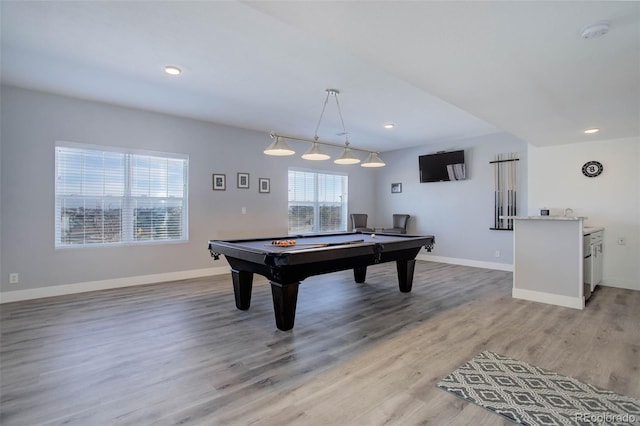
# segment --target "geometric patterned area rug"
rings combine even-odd
[[[553,373],[527,363],[502,356],[488,351],[484,351],[440,381],[436,386],[465,400],[476,404],[519,424],[531,425],[640,425],[640,401],[589,385],[572,378]]]

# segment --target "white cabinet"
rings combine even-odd
[[[603,233],[602,229],[597,231],[593,231],[589,233],[592,258],[591,267],[591,291],[595,290],[595,286],[599,284],[602,280],[603,251]]]
[[[584,236],[583,241],[584,261],[583,265],[584,291],[585,300],[588,299],[595,288],[602,280],[603,250],[603,232],[602,228],[589,228],[585,227],[583,231]]]
[[[593,266],[593,280],[591,284],[593,292],[596,285],[600,284],[602,280],[602,265],[603,261],[602,256],[602,242],[594,248],[594,258],[592,268]]]

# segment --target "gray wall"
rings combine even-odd
[[[219,262],[214,264],[206,249],[208,239],[253,236],[274,236],[287,234],[287,168],[291,166],[322,170],[347,171],[349,176],[349,205],[352,212],[374,210],[374,171],[355,166],[338,166],[329,161],[317,163],[301,160],[299,156],[280,158],[266,156],[261,152],[271,142],[267,134],[194,120],[3,86],[1,90],[1,212],[1,292],[199,269],[225,265]],[[64,141],[180,153],[190,155],[189,186],[189,239],[188,243],[104,248],[54,250],[54,146],[56,141]],[[211,175],[215,172],[227,174],[227,191],[212,191]],[[236,172],[250,172],[250,189],[236,189]],[[271,193],[259,195],[257,185],[259,177],[271,178]],[[8,284],[9,272],[19,272],[20,284]],[[300,154],[309,147],[307,143],[291,145]],[[246,206],[247,214],[241,215],[241,208]]]
[[[426,145],[422,147],[384,153],[383,158],[387,165],[376,176],[376,225],[390,226],[393,212],[411,214],[408,233],[431,234],[436,237],[436,245],[432,255],[462,261],[467,260],[511,265],[513,260],[513,235],[511,231],[497,231],[488,229],[493,226],[493,165],[489,164],[497,153],[517,152],[520,159],[518,163],[518,192],[519,202],[518,213],[527,214],[527,144],[507,134],[502,133],[458,141],[453,143]],[[467,179],[463,181],[420,183],[418,161],[420,155],[464,149]],[[391,183],[402,182],[402,194],[391,193]],[[500,257],[495,257],[496,250],[500,251]]]
[[[577,200],[575,183],[560,174],[570,171],[580,177],[575,165],[587,159],[606,159],[606,173],[622,170],[637,170],[638,140],[616,142],[630,152],[622,159],[611,159],[611,142],[534,149],[510,135],[500,134],[383,153],[387,167],[372,170],[354,166],[338,166],[330,162],[312,162],[301,160],[299,156],[279,158],[263,156],[262,151],[271,141],[265,133],[16,88],[1,86],[0,94],[0,291],[7,292],[70,284],[224,267],[225,263],[212,261],[206,249],[207,239],[285,235],[287,231],[287,170],[290,166],[349,173],[349,212],[368,212],[370,226],[390,226],[392,213],[410,213],[409,233],[435,234],[436,246],[432,258],[457,263],[501,264],[510,267],[513,257],[512,232],[489,230],[493,223],[493,178],[491,161],[496,153],[519,152],[519,214],[526,215],[542,205],[561,205],[568,195],[572,197],[569,204],[578,213],[594,216],[595,224],[606,227],[608,254],[605,258],[605,277],[608,285],[636,288],[639,269],[637,258],[640,236],[637,189],[640,179],[632,179],[622,188],[606,184],[605,175],[597,180],[582,179],[591,186],[579,190]],[[54,250],[54,145],[57,140],[188,154],[190,159],[189,239],[188,243],[108,248]],[[419,184],[418,156],[439,151],[465,149],[468,181]],[[619,202],[593,206],[592,185],[602,185],[601,193],[627,201],[626,208],[620,208]],[[212,191],[210,175],[215,172],[227,174],[227,191]],[[236,172],[250,172],[251,189],[236,189]],[[259,194],[257,188],[258,177],[271,178],[271,194]],[[20,274],[19,285],[8,285],[8,276],[12,271]],[[391,194],[390,185],[395,182],[402,182],[403,193]],[[304,143],[291,143],[300,155],[309,147]],[[609,220],[621,211],[629,212],[620,223]],[[617,237],[627,238],[626,246],[615,245]],[[247,208],[247,215],[241,215],[242,206]],[[525,203],[537,200],[529,209]],[[496,249],[502,254],[498,259],[494,256]],[[623,266],[612,268],[614,260]],[[628,193],[637,196],[628,202]],[[560,194],[554,199],[550,200],[550,194]]]
[[[526,144],[504,134],[383,153],[387,166],[380,169],[365,169],[358,166],[338,166],[330,162],[311,162],[302,160],[297,156],[280,158],[263,156],[262,151],[271,141],[265,133],[17,88],[2,86],[0,93],[2,101],[0,163],[1,273],[0,290],[4,292],[70,284],[205,269],[226,264],[212,261],[206,249],[207,239],[285,235],[287,231],[287,169],[291,166],[320,170],[348,172],[349,178],[349,212],[368,212],[370,225],[390,226],[392,213],[412,214],[408,232],[435,234],[437,243],[433,255],[437,257],[510,265],[512,261],[512,232],[492,231],[493,176],[490,162],[496,153],[515,151],[520,152],[521,200],[526,200]],[[60,140],[73,142],[188,154],[190,158],[189,187],[189,239],[188,243],[87,249],[54,250],[54,144]],[[418,155],[453,149],[465,149],[469,179],[464,182],[418,183]],[[211,173],[227,174],[227,191],[211,191]],[[251,189],[236,189],[236,172],[250,172]],[[271,178],[271,194],[258,194],[257,183],[259,177]],[[390,194],[391,182],[403,182],[402,194]],[[19,285],[8,285],[9,272],[19,272]],[[308,148],[308,144],[292,142],[299,155]],[[496,250],[501,252],[501,258],[493,257]],[[247,214],[241,215],[241,208],[246,206]]]

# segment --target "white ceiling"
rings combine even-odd
[[[327,88],[337,88],[350,141],[356,147],[384,151],[506,131],[529,143],[542,146],[591,140],[640,136],[640,2],[539,2],[323,1],[287,2],[183,1],[132,2],[1,1],[1,78],[3,83],[264,131],[271,131],[312,138]],[[322,140],[341,142],[341,127],[335,105],[329,105],[318,134]],[[610,21],[611,31],[603,38],[586,40],[579,37],[582,27],[600,20]],[[164,74],[163,66],[175,63],[185,71],[178,78]],[[599,126],[603,132],[594,136],[584,135],[581,130]],[[398,124],[391,132],[381,126],[388,121]]]

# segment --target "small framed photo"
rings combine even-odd
[[[247,189],[250,187],[249,180],[249,173],[242,173],[238,172],[237,175],[237,188],[242,189]]]
[[[391,186],[391,193],[401,193],[402,191],[402,183],[392,183]]]
[[[270,179],[268,178],[259,178],[259,193],[269,193],[270,191]]]
[[[213,190],[222,190],[222,191],[226,190],[226,175],[224,174],[214,174],[212,175],[213,183]]]

